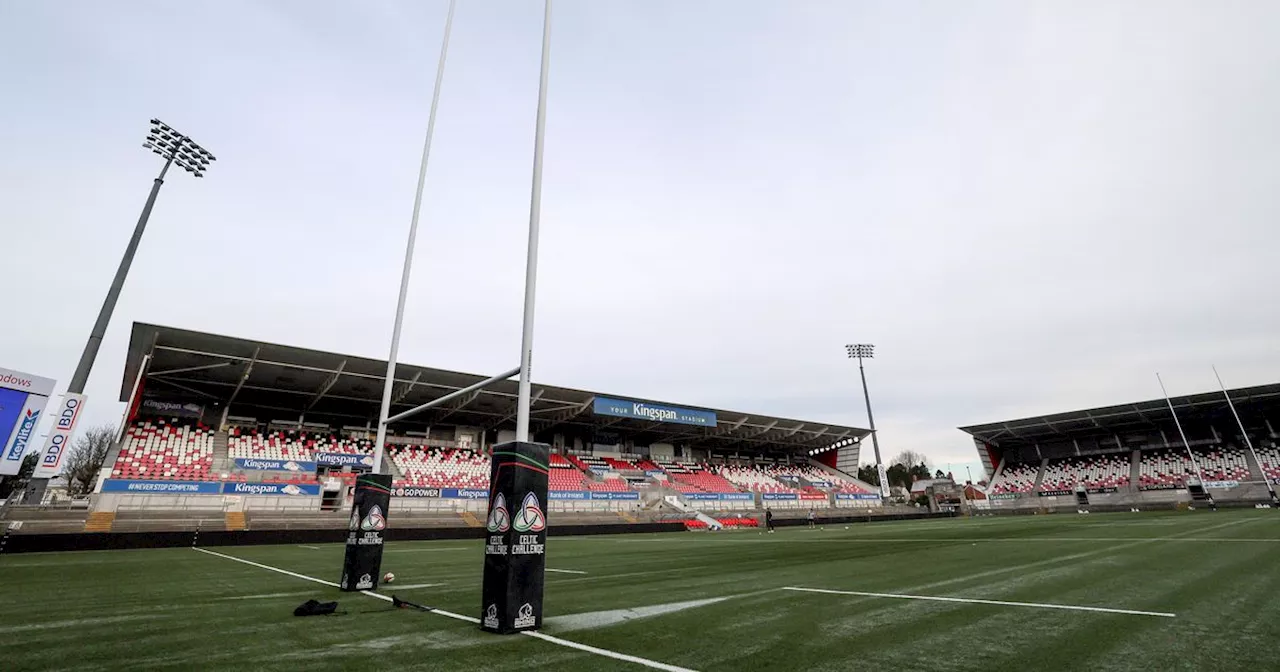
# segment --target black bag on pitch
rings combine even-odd
[[[308,616],[329,615],[334,613],[338,605],[338,601],[321,603],[316,600],[311,599],[295,608],[294,613],[295,616]]]

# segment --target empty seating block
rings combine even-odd
[[[992,484],[990,492],[993,494],[1030,492],[1034,486],[1039,466],[1030,464],[1006,464],[1000,475]]]
[[[581,491],[586,489],[583,472],[562,455],[554,453],[550,457],[550,466],[548,482],[548,490],[553,491]]]
[[[1166,485],[1177,485],[1185,483],[1187,479],[1195,475],[1194,466],[1185,450],[1167,449],[1142,451],[1140,465],[1139,486]]]
[[[229,433],[228,442],[228,454],[231,459],[244,459],[248,458],[301,461],[314,461],[313,447],[315,441],[308,438],[304,433],[276,431],[262,433],[252,429],[233,428]]]
[[[1268,447],[1261,447],[1256,450],[1261,469],[1266,477],[1274,479],[1280,478],[1280,450],[1274,443]]]
[[[683,486],[696,488],[692,490],[683,489],[677,485],[676,489],[681,492],[735,493],[743,491],[720,475],[709,471],[697,465],[684,465],[689,470],[685,473],[675,472],[668,470],[674,484],[682,484]]]
[[[488,456],[468,450],[461,450],[415,446],[388,446],[388,453],[405,478],[395,483],[396,487],[433,487],[442,488],[489,489],[490,460]]]
[[[1220,447],[1201,451],[1197,450],[1197,459],[1203,472],[1204,480],[1232,480],[1241,481],[1250,479],[1250,472],[1244,450],[1232,447]]]
[[[719,474],[732,483],[744,489],[754,492],[778,493],[797,492],[796,488],[785,484],[770,474],[765,467],[757,466],[743,466],[727,465],[718,468]]]
[[[1090,488],[1123,487],[1130,484],[1131,454],[1126,452],[1112,454],[1065,458],[1051,461],[1045,471],[1040,487],[1041,491],[1062,490],[1071,490],[1079,486]]]
[[[125,479],[168,480],[209,480],[213,456],[213,430],[201,426],[155,421],[143,421],[129,426],[118,457],[112,468],[112,478]]]

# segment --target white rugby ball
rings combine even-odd
[[[395,575],[391,572],[386,572],[381,580],[385,583],[392,583],[395,579]]]

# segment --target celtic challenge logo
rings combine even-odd
[[[503,493],[498,493],[494,498],[491,505],[487,521],[487,531],[495,533],[506,532],[510,526],[510,516],[506,506],[506,501]]]
[[[519,532],[539,532],[545,529],[545,517],[540,507],[539,502],[535,494],[530,491],[526,496],[512,526]]]

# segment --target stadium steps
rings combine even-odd
[[[211,472],[217,474],[225,474],[231,472],[231,462],[229,458],[229,433],[223,429],[215,432],[213,440],[213,455],[211,467]]]
[[[1245,450],[1244,454],[1249,471],[1251,480],[1266,482],[1266,478],[1259,464],[1254,458],[1254,452],[1250,450]]]
[[[483,526],[483,522],[473,513],[469,511],[463,511],[458,514],[461,518],[469,527],[478,528]]]
[[[405,480],[404,474],[390,454],[384,454],[383,465],[389,467],[389,473],[391,474],[393,483]],[[384,453],[387,453],[387,448],[384,446]]]
[[[1133,450],[1131,458],[1130,489],[1136,489],[1140,481],[1141,473],[1141,450]]]
[[[84,523],[83,532],[111,532],[116,514],[114,511],[99,511],[97,512],[92,512]]]
[[[1044,458],[1041,462],[1037,473],[1035,481],[1030,492],[1034,493],[1039,491],[1049,462],[1049,458]]]
[[[628,513],[623,511],[617,511],[617,516],[624,521],[631,524],[635,524],[639,522],[635,517]]]
[[[246,516],[243,511],[229,511],[225,513],[224,523],[226,531],[242,531],[248,528]]]

